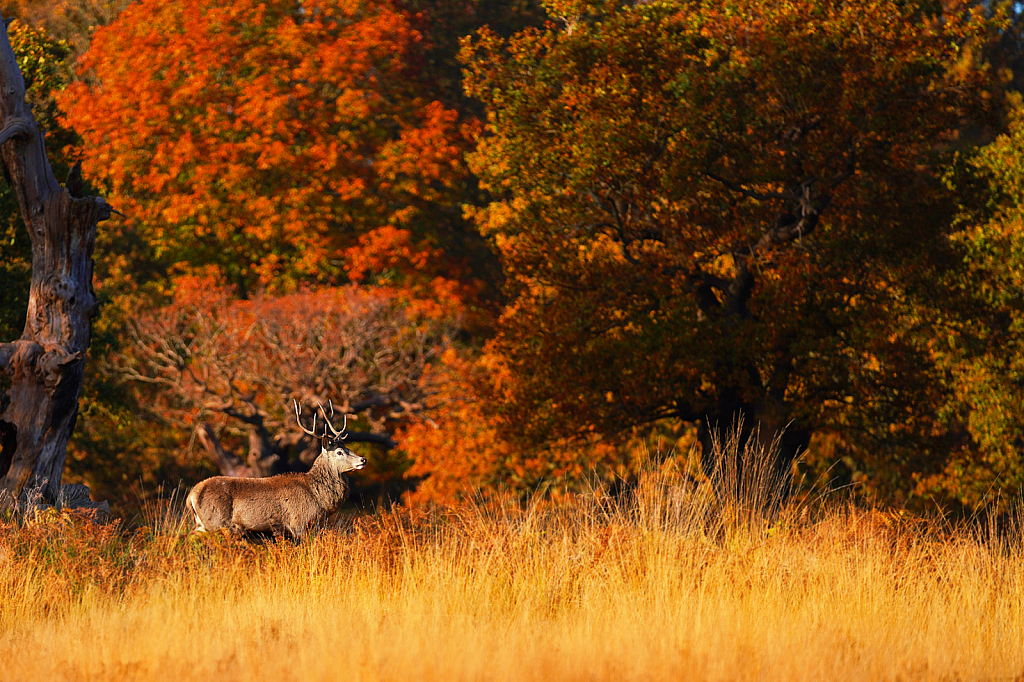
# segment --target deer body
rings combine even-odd
[[[362,468],[367,462],[343,445],[344,433],[335,431],[333,440],[324,433],[321,452],[308,473],[287,473],[265,478],[242,478],[219,476],[204,480],[194,487],[187,498],[186,506],[195,516],[195,533],[225,529],[237,534],[248,532],[264,532],[285,533],[300,540],[312,525],[322,522],[337,509],[348,495],[349,485],[342,474]],[[302,427],[306,433],[314,433]]]

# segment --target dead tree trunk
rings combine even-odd
[[[20,339],[0,345],[0,487],[0,509],[17,500],[26,486],[39,487],[45,501],[57,502],[68,439],[76,422],[92,319],[98,309],[92,286],[94,247],[97,223],[109,217],[112,211],[101,197],[75,197],[55,179],[45,152],[44,139],[25,100],[25,85],[3,23],[0,41],[0,153],[31,239],[33,255],[30,293],[25,328]]]

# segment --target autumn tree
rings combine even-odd
[[[947,297],[924,310],[933,330],[927,345],[936,359],[938,382],[947,390],[937,413],[946,429],[959,437],[917,477],[921,492],[942,495],[970,508],[995,500],[1001,494],[1016,497],[1024,484],[1024,330],[1024,240],[1024,153],[1024,116],[1018,95],[1006,131],[985,147],[959,156],[947,175],[947,182],[957,191],[960,204],[953,244],[964,268],[954,271],[942,288]]]
[[[100,236],[100,295],[110,300],[101,323],[103,354],[136,348],[130,332],[136,311],[174,300],[165,313],[172,319],[180,314],[177,283],[214,271],[233,285],[235,298],[258,298],[347,282],[379,287],[416,314],[459,321],[462,337],[485,329],[497,306],[493,293],[498,271],[490,246],[463,217],[461,204],[479,202],[479,188],[462,159],[477,124],[478,103],[466,110],[456,55],[458,37],[487,22],[506,35],[537,19],[539,2],[524,0],[497,5],[479,0],[418,0],[213,3],[205,0],[172,7],[160,2],[135,2],[107,29],[98,29],[81,64],[81,82],[62,98],[67,124],[84,135],[86,175],[106,184],[129,220]],[[112,375],[96,376],[95,391],[72,460],[76,473],[112,489],[190,476],[187,459],[164,455],[181,432],[147,420],[134,395],[115,383]],[[248,425],[221,415],[215,426],[232,450]],[[163,404],[181,400],[176,388],[151,386],[150,398]]]
[[[85,171],[106,184],[130,221],[109,239],[122,258],[109,260],[109,276],[120,281],[158,278],[216,267],[243,297],[266,286],[287,291],[302,282],[325,283],[343,281],[346,263],[340,256],[356,237],[380,228],[410,230],[415,244],[425,240],[454,252],[472,235],[463,226],[457,198],[468,176],[462,160],[468,132],[458,113],[435,99],[418,78],[425,43],[411,16],[395,3],[335,0],[218,3],[204,0],[174,4],[145,0],[128,7],[110,27],[98,30],[81,64],[83,80],[61,97],[68,123],[86,140]]]
[[[951,263],[947,237],[952,207],[935,174],[966,122],[984,112],[995,79],[979,58],[999,23],[983,6],[961,3],[802,0],[790,3],[729,2],[548,3],[559,22],[505,41],[486,31],[466,46],[467,88],[489,106],[489,126],[470,162],[496,199],[475,217],[500,248],[511,298],[492,349],[514,382],[500,402],[507,421],[534,443],[593,433],[612,435],[633,426],[671,417],[697,423],[705,453],[714,429],[727,429],[740,417],[764,439],[783,432],[781,468],[808,445],[812,433],[834,431],[866,450],[908,445],[936,428],[935,413],[944,400],[933,359],[920,339],[917,310],[937,272]]]

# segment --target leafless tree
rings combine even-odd
[[[3,23],[0,34],[0,147],[5,173],[17,197],[32,243],[32,272],[25,330],[18,340],[0,344],[0,489],[6,506],[17,500],[26,487],[40,488],[44,501],[57,502],[68,442],[76,421],[85,363],[97,306],[92,286],[93,254],[97,223],[110,217],[112,210],[101,197],[78,197],[80,172],[76,166],[64,187],[56,180],[45,152],[44,138],[25,100],[25,85]]]
[[[391,436],[394,426],[422,409],[429,388],[428,365],[449,344],[453,326],[448,322],[417,314],[396,297],[375,289],[354,286],[244,301],[232,301],[226,291],[204,290],[201,295],[182,295],[173,305],[139,316],[129,327],[130,345],[112,358],[106,370],[121,378],[154,386],[161,401],[158,411],[194,428],[196,437],[225,476],[253,477],[308,470],[321,449],[318,443],[291,428],[290,415],[280,407],[296,400],[307,405],[332,399],[342,413],[359,415],[366,429],[349,431],[348,443],[369,442],[388,450],[396,445]],[[248,455],[242,458],[223,443],[241,438],[248,441]]]

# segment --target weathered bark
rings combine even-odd
[[[68,439],[75,424],[87,350],[91,336],[91,322],[98,308],[92,287],[93,255],[97,223],[109,217],[112,209],[99,197],[74,197],[55,178],[45,152],[44,139],[25,100],[24,82],[4,27],[0,34],[0,151],[31,239],[33,252],[31,286],[25,329],[20,339],[0,346],[0,398],[0,493],[6,506],[17,500],[26,486],[40,489],[44,501],[57,502]]]

